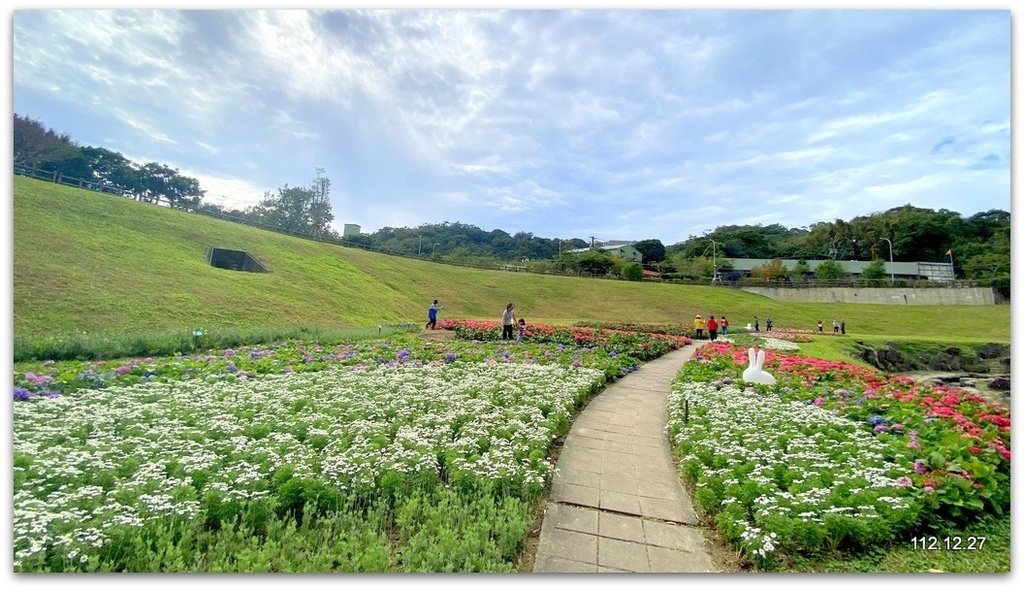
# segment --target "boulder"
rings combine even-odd
[[[996,377],[990,381],[989,388],[1000,391],[1009,391],[1011,387],[1010,379],[1003,377]]]
[[[983,359],[993,359],[1003,357],[1010,354],[1010,348],[1008,345],[996,343],[989,343],[976,347],[975,351],[978,356]]]

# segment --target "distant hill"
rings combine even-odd
[[[899,333],[908,322],[920,327],[920,335],[936,337],[951,334],[1009,340],[1009,306],[947,308],[858,305],[784,304],[734,289],[542,275],[458,267],[299,239],[226,221],[18,176],[13,179],[14,256],[13,260],[14,334],[36,336],[85,330],[94,333],[225,327],[359,327],[406,321],[424,322],[427,307],[434,298],[441,300],[441,317],[497,319],[506,303],[513,302],[528,321],[567,323],[582,320],[691,323],[694,314],[728,315],[734,326],[746,323],[755,315],[772,315],[777,326],[810,327],[820,317],[829,320],[841,312],[852,330],[862,333]],[[206,262],[207,247],[245,250],[267,267],[268,273],[237,272],[214,267]]]

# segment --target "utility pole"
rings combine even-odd
[[[417,256],[420,256],[422,251],[422,243],[423,239],[422,235],[420,236],[419,237],[419,244],[418,249]]]

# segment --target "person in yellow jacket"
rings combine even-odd
[[[697,340],[703,339],[703,333],[705,326],[705,322],[700,315],[696,315],[693,323]]]

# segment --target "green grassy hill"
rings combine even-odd
[[[331,327],[348,328],[407,321],[422,322],[431,299],[441,299],[441,317],[498,319],[506,303],[515,302],[520,316],[530,321],[566,324],[581,320],[691,323],[695,314],[726,315],[736,328],[756,316],[772,316],[777,327],[813,328],[817,321],[844,318],[850,335],[1009,342],[1011,306],[898,306],[854,304],[782,303],[731,288],[629,282],[468,269],[298,239],[250,227],[106,195],[16,176],[13,185],[14,259],[14,333],[19,336],[38,337],[82,331],[108,333],[205,328]],[[272,271],[264,274],[230,271],[208,266],[205,257],[208,246],[247,250]]]

